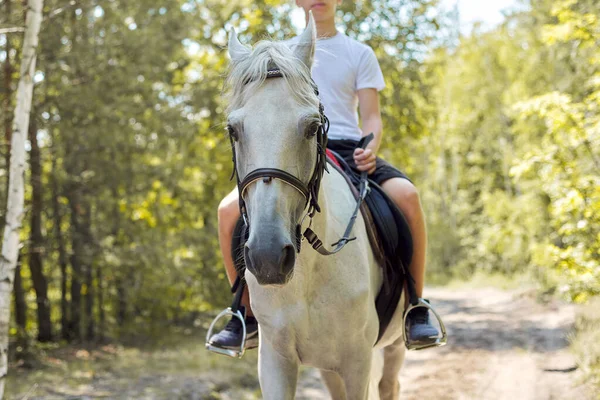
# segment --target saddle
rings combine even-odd
[[[411,276],[408,269],[413,256],[413,241],[408,223],[400,210],[379,185],[372,180],[368,180],[369,190],[361,209],[369,239],[377,260],[383,271],[383,286],[375,300],[376,308],[379,319],[379,330],[377,342],[381,339],[394,314],[399,302],[406,278],[410,280],[409,288],[414,288]],[[330,160],[334,161],[331,165],[345,177],[355,198],[358,198],[358,186],[360,182],[360,172],[351,168],[342,157],[328,149],[327,153]]]
[[[379,185],[369,179],[369,192],[361,206],[361,211],[365,224],[369,240],[375,255],[376,260],[383,269],[383,283],[382,288],[376,299],[376,308],[379,319],[379,331],[377,341],[381,339],[394,314],[400,299],[406,278],[411,279],[408,270],[412,257],[413,247],[411,232],[407,222],[403,215]],[[358,186],[360,182],[360,173],[354,170],[338,155],[328,149],[327,153],[329,166],[337,170],[344,177],[356,199],[359,197]],[[245,266],[243,252],[244,245],[248,238],[248,233],[241,217],[234,230],[232,241],[232,257],[235,261],[238,272],[238,276],[242,277]],[[236,284],[232,291],[238,290]]]

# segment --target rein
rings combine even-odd
[[[355,239],[349,236],[352,230],[363,200],[368,192],[367,172],[361,172],[360,191],[360,196],[352,216],[343,235],[337,242],[332,244],[335,248],[331,250],[324,249],[322,242],[311,228],[314,215],[322,210],[317,202],[322,176],[325,171],[329,172],[326,165],[326,157],[327,135],[329,128],[329,121],[324,113],[324,106],[319,102],[319,111],[321,123],[316,133],[317,141],[317,160],[312,176],[307,184],[292,174],[277,168],[259,168],[250,172],[240,181],[237,171],[237,161],[233,136],[230,134],[230,142],[232,150],[233,171],[231,179],[236,176],[239,198],[240,211],[247,229],[249,229],[249,220],[247,214],[247,209],[244,199],[245,194],[249,186],[258,181],[269,182],[276,179],[292,187],[302,194],[305,199],[305,209],[308,204],[308,209],[301,221],[296,227],[296,249],[299,254],[301,247],[301,243],[305,238],[311,245],[313,249],[323,255],[331,255],[337,253],[349,242]],[[283,73],[278,69],[268,69],[266,79],[284,77]],[[371,134],[360,140],[359,144],[363,149],[374,138]],[[302,223],[307,216],[309,220],[309,225],[302,233]],[[319,95],[317,85],[312,81],[313,87],[317,96]]]

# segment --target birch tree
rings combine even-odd
[[[29,0],[27,9],[25,33],[20,72],[20,78],[17,89],[17,99],[13,122],[13,133],[11,141],[10,176],[7,205],[6,223],[4,231],[0,261],[0,399],[4,396],[5,379],[8,369],[8,340],[10,317],[10,300],[18,256],[19,238],[24,206],[24,187],[25,153],[24,143],[28,130],[32,98],[38,38],[42,18],[43,0]]]

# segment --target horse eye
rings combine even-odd
[[[321,123],[319,122],[313,122],[309,124],[307,129],[306,132],[306,137],[309,138],[315,137],[317,133],[321,126]]]
[[[230,125],[227,125],[226,129],[229,135],[234,141],[238,141],[238,135],[234,128]]]

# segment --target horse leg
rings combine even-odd
[[[380,400],[399,400],[400,388],[399,373],[403,363],[406,351],[403,337],[400,337],[392,344],[384,348],[384,362],[383,375],[379,384]]]
[[[372,358],[370,375],[369,384],[369,393],[368,400],[380,400],[379,384],[381,380],[383,375],[384,361],[383,349],[374,349],[372,353]]]
[[[341,377],[337,372],[325,370],[321,370],[321,375],[330,393],[332,400],[346,400],[346,395],[345,391],[344,382]]]
[[[294,400],[298,376],[298,362],[291,357],[289,358],[284,357],[275,350],[268,341],[261,336],[260,339],[258,369],[260,386],[264,400]]]
[[[347,400],[366,400],[368,392],[370,376],[372,352],[372,348],[366,345],[364,349],[354,349],[353,357],[347,358],[344,362],[340,374],[342,377],[346,390]]]

